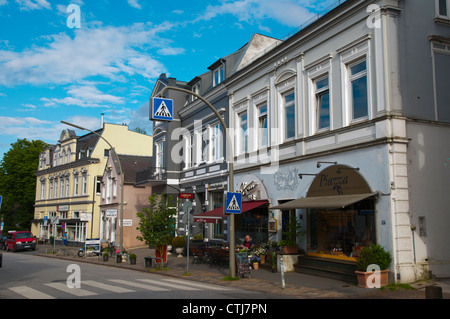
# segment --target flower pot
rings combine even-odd
[[[388,280],[389,270],[384,270],[380,271],[370,272],[355,271],[358,281],[358,287],[365,288],[378,288],[389,285],[388,284]]]
[[[133,259],[129,259],[130,266],[131,265],[135,265],[136,264],[136,260],[134,257]]]
[[[261,264],[264,264],[265,262],[266,256],[264,255],[260,255],[260,260]]]
[[[175,250],[178,255],[177,257],[183,257],[182,255],[184,248],[182,247],[176,247]]]
[[[116,262],[118,263],[122,263],[122,255],[116,255]]]
[[[285,254],[297,254],[298,252],[298,246],[296,245],[292,246],[282,246],[282,253]]]
[[[253,265],[254,270],[258,270],[259,268],[259,263],[258,262],[254,262]]]
[[[103,255],[102,258],[103,261],[106,262],[109,260],[109,256],[107,255]]]

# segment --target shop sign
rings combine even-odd
[[[89,213],[84,212],[80,213],[80,221],[91,221],[91,214]]]
[[[111,210],[106,210],[106,217],[114,218],[117,217],[117,210],[109,209]]]
[[[58,206],[57,207],[57,211],[60,212],[65,212],[69,211],[69,205],[60,205]]]
[[[343,165],[333,165],[320,172],[313,181],[307,193],[307,197],[325,196],[348,195],[372,193],[367,183],[364,179],[354,168]]]
[[[192,193],[179,193],[179,198],[182,199],[192,199],[194,198],[194,194]]]
[[[123,222],[123,226],[126,227],[131,227],[132,225],[132,219],[124,219]]]

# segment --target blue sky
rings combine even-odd
[[[200,0],[182,1],[114,0],[0,0],[0,160],[18,138],[40,139],[48,143],[56,143],[62,130],[68,127],[59,122],[63,120],[94,129],[100,128],[100,114],[105,113],[105,122],[118,124],[125,123],[132,129],[139,127],[151,133],[151,125],[148,119],[148,100],[156,80],[161,72],[186,82],[205,72],[207,67],[219,58],[235,51],[245,44],[255,32],[281,39],[314,16],[334,4],[337,0],[224,0],[218,1]],[[81,15],[81,28],[69,28],[66,21],[72,12],[66,12],[70,4],[79,5]]]

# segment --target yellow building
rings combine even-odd
[[[69,129],[63,130],[57,144],[49,146],[40,154],[39,165],[36,174],[37,178],[35,208],[34,218],[32,222],[32,231],[38,238],[47,239],[53,237],[57,240],[65,239],[64,234],[69,243],[84,242],[86,238],[100,238],[101,215],[99,206],[101,201],[101,180],[109,154],[110,146],[104,141],[106,140],[114,147],[117,154],[141,156],[152,156],[153,142],[152,136],[130,131],[127,126],[104,123],[102,128],[92,133],[81,136],[76,136],[75,132]]]

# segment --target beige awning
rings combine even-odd
[[[271,208],[269,209],[278,209],[282,210],[308,208],[327,209],[331,209],[342,208],[352,204],[368,198],[377,195],[376,191],[375,193],[358,194],[350,195],[323,196],[313,197],[299,198]]]

